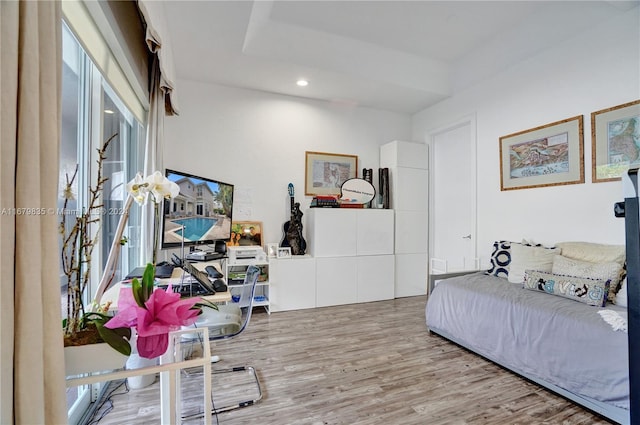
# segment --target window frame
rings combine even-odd
[[[144,150],[146,131],[146,121],[139,120],[139,116],[128,108],[129,104],[120,98],[120,91],[114,88],[111,81],[103,74],[68,20],[64,15],[61,23],[64,31],[68,31],[77,46],[77,63],[70,67],[78,76],[77,83],[77,111],[73,111],[72,115],[77,115],[77,122],[70,123],[77,127],[74,139],[78,172],[76,183],[77,210],[87,206],[90,186],[95,184],[97,172],[98,149],[105,141],[104,132],[105,128],[104,109],[107,95],[118,110],[118,149],[121,165],[123,173],[123,185],[132,178],[135,173],[142,170],[144,162]],[[100,280],[112,240],[103,243],[102,236],[108,234],[104,220],[99,224],[91,227],[92,236],[102,232],[93,252],[90,282],[84,296],[84,305],[90,305]],[[68,421],[72,424],[79,423],[106,384],[97,384],[89,386],[77,387],[78,392],[76,402],[68,406]],[[122,249],[119,265],[125,275],[132,263],[139,262],[141,253],[139,248],[135,259],[136,249]],[[128,225],[138,224],[137,234],[140,234],[139,228],[141,209],[131,210]],[[124,206],[127,194],[122,190],[123,199],[115,201]],[[66,285],[61,278],[60,284],[66,291]],[[63,53],[62,67],[66,64]],[[65,308],[62,317],[67,317]],[[61,176],[61,187],[64,181]],[[66,143],[64,138],[61,143]]]

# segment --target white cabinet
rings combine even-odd
[[[420,253],[398,254],[395,257],[396,262],[395,269],[395,277],[396,281],[395,296],[400,297],[416,295],[421,295],[426,292],[425,285],[426,281],[428,286],[427,276],[428,262],[427,252]]]
[[[404,211],[408,210],[415,211],[426,211],[428,204],[428,191],[426,190],[428,183],[428,170],[402,167],[389,167],[391,185],[390,196],[390,207],[397,211]]]
[[[396,255],[400,254],[421,253],[426,253],[428,244],[427,237],[428,225],[425,211],[417,211],[395,210],[395,251]]]
[[[384,300],[394,298],[394,255],[376,255],[374,256],[337,257],[325,257],[316,259],[316,303],[318,307]]]
[[[315,259],[307,255],[302,256],[293,256],[287,259],[278,259],[272,258],[269,260],[270,268],[270,308],[272,312],[312,308],[316,307],[316,272]]]
[[[428,169],[428,152],[425,144],[405,141],[392,141],[381,146],[380,167],[399,167],[421,169]]]
[[[381,146],[380,151],[380,167],[389,168],[390,180],[390,205],[395,212],[395,297],[400,297],[426,294],[427,287],[428,217],[428,148],[426,144],[401,141],[394,141]]]
[[[393,210],[375,209],[365,209],[357,212],[356,251],[355,255],[359,256],[366,255],[373,255],[394,254],[394,215]]]
[[[394,254],[394,210],[377,209],[311,208],[307,214],[307,238],[310,255],[314,257],[332,257],[387,254]]]
[[[357,256],[357,302],[369,302],[390,299],[394,298],[394,255],[376,255],[374,256]]]
[[[390,299],[394,298],[394,214],[393,210],[371,209],[325,209],[318,208],[310,210],[307,214],[308,241],[310,252],[316,259],[316,306],[326,306]]]
[[[270,307],[272,312],[391,299],[394,297],[394,210],[365,209],[313,208],[306,212],[307,223],[305,227],[308,250],[308,255],[296,256],[286,259],[270,259],[269,279]]]
[[[316,259],[316,305],[319,307],[355,303],[357,302],[357,265],[355,259],[356,257],[347,256],[345,257],[325,257]]]
[[[357,211],[353,209],[329,208],[312,208],[306,213],[307,221],[306,229],[307,231],[307,237],[308,253],[314,257],[328,257],[351,256],[356,255],[357,239]]]
[[[241,287],[245,278],[247,268],[251,265],[255,265],[260,269],[260,273],[254,294],[253,307],[264,307],[266,311],[270,314],[270,264],[266,261],[243,260],[233,261],[230,259],[225,262],[225,276],[227,284],[232,296],[241,294]]]

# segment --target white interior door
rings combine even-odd
[[[476,194],[475,119],[470,118],[447,128],[432,133],[430,140],[432,154],[431,159],[430,222],[429,239],[431,272],[449,272],[474,269],[478,268],[476,249]]]

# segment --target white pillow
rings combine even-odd
[[[508,281],[514,283],[524,283],[525,270],[533,270],[545,272],[551,272],[553,264],[553,257],[560,252],[560,249],[512,244],[511,249],[511,262],[509,266],[509,270]]]
[[[556,247],[561,248],[563,256],[578,260],[596,263],[611,262],[616,262],[624,266],[626,256],[625,245],[612,245],[584,242],[561,242],[556,244]]]
[[[626,278],[622,280],[622,285],[620,289],[616,295],[615,302],[616,305],[624,307],[627,307],[627,278]]]

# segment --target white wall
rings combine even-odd
[[[605,23],[535,56],[491,79],[413,116],[413,140],[428,142],[429,131],[447,126],[470,114],[475,114],[477,122],[477,170],[478,224],[477,250],[485,263],[490,253],[490,244],[497,239],[519,240],[525,238],[546,244],[571,240],[624,244],[624,220],[613,216],[613,203],[622,200],[621,182],[592,183],[590,113],[640,98],[640,31],[638,23],[638,7],[626,14],[625,19]],[[567,118],[584,114],[584,142],[585,184],[506,191],[500,192],[499,137]]]
[[[290,205],[287,189],[288,182],[294,183],[296,200],[305,212],[312,197],[304,197],[305,151],[314,151],[358,155],[358,177],[363,168],[373,168],[376,175],[379,164],[379,146],[392,140],[407,140],[411,132],[410,116],[366,108],[361,108],[268,93],[179,80],[181,110],[179,116],[166,118],[164,161],[165,167],[235,184],[234,221],[263,221],[263,243],[279,242],[282,238],[282,225],[289,219]]]

